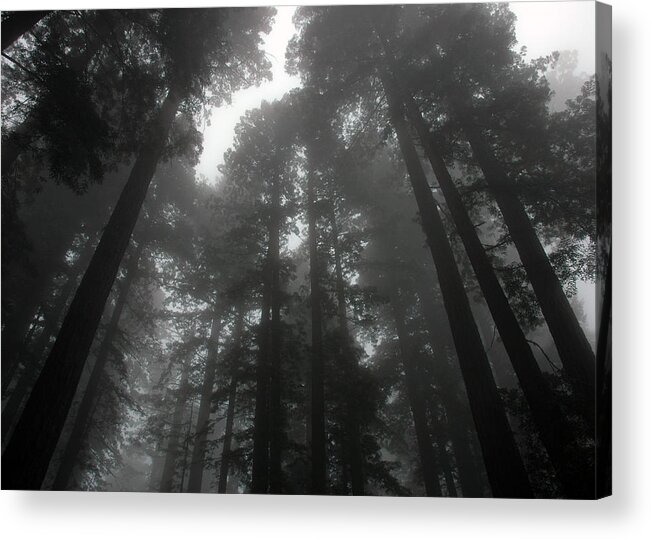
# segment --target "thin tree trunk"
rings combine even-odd
[[[30,30],[42,19],[51,12],[49,11],[16,11],[3,20],[1,25],[2,33],[2,50],[3,52],[23,35]]]
[[[142,147],[125,186],[69,309],[55,343],[2,458],[2,489],[40,489],[68,412],[107,299],[151,181],[164,147],[182,96],[172,89],[163,103],[146,141]]]
[[[416,129],[435,174],[439,185],[471,263],[483,294],[531,410],[532,416],[564,490],[569,497],[593,497],[585,490],[591,488],[593,474],[588,466],[577,466],[569,454],[576,437],[557,403],[557,399],[546,380],[504,293],[453,181],[430,132],[413,98],[403,93],[407,106],[407,110]]]
[[[192,400],[190,404],[190,413],[189,418],[187,424],[187,429],[183,444],[183,452],[182,471],[179,486],[179,492],[183,493],[183,488],[185,480],[185,477],[188,465],[188,457],[189,449],[192,427],[194,407],[194,400]]]
[[[341,342],[340,355],[344,364],[344,368],[349,372],[349,387],[346,406],[347,410],[346,426],[348,459],[349,463],[352,495],[363,496],[365,492],[365,486],[360,423],[355,396],[353,392],[358,385],[359,373],[357,361],[351,348],[351,337],[348,329],[345,287],[339,242],[339,233],[335,209],[333,206],[331,214],[331,225],[335,267],[338,322]]]
[[[218,345],[222,323],[220,315],[214,315],[212,323],[207,362],[205,368],[195,432],[195,438],[188,482],[188,492],[201,493],[207,437],[212,396],[218,356]]]
[[[311,459],[311,494],[324,494],[326,490],[326,454],[324,376],[324,365],[322,335],[322,304],[320,284],[320,271],[318,251],[317,224],[317,214],[315,204],[315,179],[313,172],[308,176],[307,206],[310,267],[311,301],[311,334],[312,340],[311,359],[311,437],[310,441]]]
[[[226,421],[220,467],[217,493],[226,493],[230,463],[234,421],[235,407],[237,392],[237,377],[233,375],[230,382]]]
[[[563,290],[560,282],[541,243],[521,201],[519,200],[515,183],[510,179],[497,159],[478,126],[474,123],[472,107],[468,98],[465,103],[458,95],[450,98],[455,116],[459,121],[469,142],[476,160],[482,170],[487,183],[496,201],[531,283],[569,379],[586,406],[588,417],[594,418],[595,394],[595,358],[592,350]]]
[[[438,429],[433,428],[434,436],[438,450],[438,455],[440,464],[445,477],[446,486],[449,497],[457,497],[458,495],[452,472],[449,455],[446,449],[445,440]]]
[[[164,493],[169,493],[173,491],[174,485],[174,478],[176,471],[176,465],[180,450],[179,444],[181,433],[182,423],[185,411],[188,391],[188,370],[186,365],[181,365],[182,371],[178,392],[176,404],[172,420],[171,431],[169,436],[161,480],[159,488],[159,492]]]
[[[144,242],[141,241],[132,254],[126,267],[126,273],[117,299],[102,341],[86,387],[74,420],[74,425],[62,456],[58,471],[51,490],[66,490],[85,439],[85,432],[92,419],[92,411],[101,391],[100,384],[105,374],[114,340],[119,328],[120,319],[127,303],[132,283],[137,277],[139,261],[144,249]]]
[[[396,97],[393,80],[385,76],[383,80],[389,105],[391,118],[407,168],[419,211],[423,227],[437,271],[444,303],[449,319],[454,341],[490,483],[495,497],[530,498],[532,494],[528,478],[493,377],[490,365],[482,344],[448,238],[431,191],[408,130],[401,103]]]
[[[416,364],[415,351],[405,324],[405,314],[399,299],[397,289],[391,293],[391,303],[397,331],[403,366],[408,399],[413,419],[426,494],[430,497],[441,497],[441,491],[438,470],[436,465],[437,461],[428,425],[426,408],[419,381],[419,377]]]

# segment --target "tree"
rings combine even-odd
[[[51,12],[48,11],[21,11],[8,14],[3,13],[2,26],[2,52],[10,46],[24,34],[28,31],[43,18]]]
[[[215,79],[209,70],[214,57],[224,54],[220,42],[209,41],[209,36],[217,39],[214,29],[214,22],[223,24],[223,12],[216,10],[210,11],[194,10],[175,16],[164,13],[160,20],[161,30],[172,47],[170,56],[164,59],[168,75],[168,92],[151,126],[131,171],[129,178],[66,316],[56,341],[3,457],[3,462],[10,473],[4,473],[3,485],[7,488],[38,488],[43,478],[70,403],[107,297],[158,162],[164,152],[166,139],[179,107],[184,100],[201,91],[196,81]],[[258,50],[259,33],[252,32],[241,53],[248,60],[243,66],[255,75],[259,65],[265,67]],[[252,24],[262,30],[268,27],[269,9],[252,13]],[[56,410],[57,420],[44,418],[41,412],[46,408]],[[248,15],[247,10],[237,10],[233,13]],[[240,83],[228,81],[233,88]],[[39,440],[38,444],[32,443],[36,436]],[[222,75],[227,81],[229,75]]]

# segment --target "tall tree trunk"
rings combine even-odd
[[[455,116],[460,123],[469,142],[476,160],[482,170],[487,183],[496,201],[531,283],[569,379],[580,397],[584,400],[588,416],[594,419],[595,393],[595,357],[589,343],[582,330],[543,247],[521,201],[519,200],[517,187],[507,174],[496,158],[489,144],[474,121],[472,107],[469,98],[462,99],[459,94],[450,98]]]
[[[331,216],[331,227],[336,279],[337,313],[341,345],[340,354],[344,368],[348,373],[349,382],[348,386],[346,407],[347,411],[346,423],[348,463],[350,469],[351,489],[354,496],[363,496],[365,492],[364,465],[361,442],[361,428],[355,395],[353,393],[358,384],[359,376],[359,368],[351,346],[351,338],[348,327],[347,316],[345,287],[339,242],[339,231],[337,223],[336,211],[333,205]]]
[[[55,343],[2,458],[2,489],[40,489],[72,401],[107,299],[155,170],[165,147],[165,143],[182,97],[176,90],[171,89],[162,105],[147,139],[141,149],[125,186],[69,309]]]
[[[448,429],[454,452],[461,485],[464,497],[484,497],[484,489],[482,485],[481,474],[477,461],[474,457],[467,428],[472,427],[472,417],[467,403],[463,402],[454,388],[454,384],[449,383],[441,397],[445,408],[455,419],[455,425]],[[435,360],[443,378],[453,382],[458,377],[446,360],[445,343],[440,327],[445,323],[444,318],[445,314],[444,310],[438,315],[435,306],[435,300],[430,288],[423,285],[418,292],[428,331],[431,349],[438,355]]]
[[[384,75],[383,80],[389,105],[391,120],[396,132],[418,206],[424,232],[426,236],[437,272],[444,303],[449,319],[454,341],[490,483],[495,497],[530,498],[532,494],[528,478],[494,380],[489,362],[483,347],[445,229],[428,183],[409,133],[400,100],[396,99],[395,86],[390,77]]]
[[[2,50],[3,52],[24,34],[29,31],[42,19],[51,12],[49,11],[15,11],[3,20],[1,25],[2,33]]]
[[[224,436],[219,475],[218,488],[217,493],[226,493],[228,482],[231,454],[235,408],[237,393],[237,377],[233,374],[230,385],[225,429]]]
[[[307,205],[310,267],[311,301],[311,335],[312,339],[311,358],[311,438],[310,442],[311,458],[311,494],[324,494],[326,490],[326,455],[324,373],[324,364],[322,334],[322,304],[320,284],[320,271],[318,249],[317,226],[317,215],[315,195],[315,177],[313,171],[308,178]]]
[[[609,249],[607,265],[604,269],[605,275],[600,276],[604,279],[601,307],[598,324],[597,369],[597,386],[599,390],[599,395],[596,418],[596,483],[596,497],[606,496],[612,494],[612,251]]]
[[[282,493],[282,472],[281,468],[284,431],[284,417],[281,399],[282,387],[281,349],[282,342],[280,312],[281,302],[280,273],[280,241],[281,215],[279,178],[276,177],[272,185],[272,192],[270,228],[270,242],[269,246],[272,276],[271,301],[271,358],[270,397],[270,438],[269,461],[269,493]]]
[[[100,385],[105,374],[110,355],[123,311],[127,303],[132,283],[137,277],[139,261],[145,246],[142,240],[135,249],[127,263],[125,276],[102,342],[100,347],[74,421],[74,425],[62,456],[58,471],[51,490],[66,490],[85,439],[84,435],[92,419],[92,411],[101,391]]]
[[[44,355],[46,351],[51,338],[56,333],[66,306],[76,286],[78,277],[86,266],[92,251],[93,244],[89,239],[71,271],[67,280],[58,293],[56,301],[49,313],[45,318],[45,324],[42,331],[30,352],[31,364],[27,366],[19,379],[2,411],[2,438],[6,440],[10,429],[17,419],[21,406],[28,395],[39,373],[45,359]]]
[[[187,471],[188,465],[188,457],[191,434],[192,430],[194,407],[194,400],[192,399],[190,403],[190,411],[189,418],[187,424],[187,428],[183,443],[183,457],[181,470],[182,470],[179,486],[179,492],[183,493],[183,489],[185,481],[185,476]]]
[[[434,139],[412,97],[403,92],[407,106],[407,110],[424,148],[472,266],[483,294],[531,410],[532,416],[564,490],[569,497],[593,497],[585,490],[591,488],[593,474],[588,466],[577,466],[568,453],[575,442],[576,436],[557,403],[557,398],[553,393],[538,364],[493,269],[460,196],[437,147]]]
[[[252,481],[252,493],[263,494],[268,492],[269,482],[269,388],[270,366],[269,356],[270,350],[270,320],[271,286],[270,272],[265,267],[263,278],[263,291],[260,327],[258,341],[258,357],[256,371],[256,389],[253,444]],[[268,255],[267,268],[270,263]]]
[[[443,441],[439,436],[439,440],[437,440],[438,454],[442,469],[444,473],[448,495],[450,497],[457,497],[458,495],[452,472],[448,454]]]
[[[207,437],[212,396],[217,363],[219,340],[222,325],[221,316],[217,314],[213,316],[210,338],[208,356],[204,372],[199,408],[197,416],[194,443],[188,483],[188,492],[201,492]]]
[[[416,352],[405,324],[405,313],[402,307],[398,293],[394,285],[391,285],[393,289],[391,296],[391,304],[395,321],[401,354],[408,400],[413,419],[426,494],[431,497],[441,497],[440,483],[436,464],[437,460],[429,430],[426,407],[419,381],[416,362]]]
[[[174,485],[174,479],[178,457],[180,452],[180,441],[182,425],[187,402],[188,390],[188,370],[186,364],[181,365],[182,372],[177,394],[177,398],[173,415],[172,422],[165,455],[165,460],[160,484],[158,490],[162,493],[168,493],[173,491]]]
[[[150,469],[148,484],[148,492],[158,492],[161,482],[162,476],[162,472],[164,465],[165,457],[157,453],[151,456],[152,462]]]

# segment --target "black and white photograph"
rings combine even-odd
[[[105,8],[2,11],[1,109],[2,239],[2,490],[593,500],[612,495],[612,8],[596,1],[492,3]]]

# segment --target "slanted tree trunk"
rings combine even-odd
[[[395,84],[388,75],[382,77],[389,106],[391,121],[396,131],[418,207],[423,229],[426,236],[437,271],[445,308],[449,319],[454,341],[490,483],[495,497],[531,498],[532,494],[528,478],[493,377],[490,365],[483,346],[443,223],[408,130],[400,100],[396,98]]]
[[[162,105],[136,160],[129,177],[87,270],[75,295],[53,347],[2,458],[2,489],[40,489],[71,404],[106,302],[156,167],[165,147],[166,140],[182,97],[177,90],[171,89]]]
[[[311,494],[324,494],[326,490],[326,453],[324,375],[324,362],[322,336],[322,301],[321,296],[317,230],[317,217],[314,173],[310,173],[308,180],[307,203],[309,250],[310,261],[311,309],[311,381],[311,437],[310,441],[311,459]]]
[[[212,396],[217,363],[218,346],[222,323],[220,314],[213,317],[209,344],[208,356],[204,372],[199,408],[197,415],[194,443],[188,483],[188,492],[201,492],[207,437]]]
[[[237,397],[237,377],[233,375],[230,382],[226,421],[220,467],[217,493],[226,493],[228,482],[231,454],[236,397]]]
[[[182,425],[187,402],[188,390],[188,370],[186,365],[181,365],[182,370],[181,377],[177,394],[177,399],[172,419],[172,423],[165,456],[165,461],[159,488],[159,492],[164,493],[172,492],[174,488],[174,478],[176,471],[177,462],[180,452],[180,441]]]
[[[51,12],[49,11],[17,11],[12,13],[2,20],[1,29],[2,41],[2,50],[3,52],[23,35],[30,30],[42,19]]]
[[[51,338],[56,332],[67,304],[76,286],[78,277],[87,264],[89,258],[92,253],[93,243],[89,240],[83,250],[71,271],[67,280],[59,291],[55,304],[45,318],[45,324],[42,331],[30,352],[31,364],[27,366],[19,379],[2,411],[2,437],[6,440],[10,429],[17,419],[21,406],[28,395],[42,367],[44,360],[44,356]]]
[[[345,287],[339,242],[339,232],[335,210],[333,206],[331,214],[331,228],[335,267],[337,307],[337,313],[341,345],[340,356],[349,379],[349,387],[346,406],[347,410],[346,417],[347,448],[352,494],[356,496],[363,496],[365,492],[364,465],[361,443],[361,426],[354,393],[359,377],[358,365],[351,346],[351,338],[348,327],[347,316]]]
[[[4,395],[21,363],[21,358],[27,348],[29,341],[27,335],[37,315],[44,297],[48,288],[63,266],[64,257],[73,240],[72,236],[60,241],[53,241],[48,247],[51,254],[48,258],[49,262],[48,267],[38,269],[35,279],[31,280],[29,288],[25,290],[20,302],[15,307],[5,321],[5,326],[2,332],[2,352],[1,356],[2,376],[2,391]]]
[[[483,247],[434,139],[412,97],[403,92],[408,112],[426,153],[466,251],[487,304],[531,410],[531,414],[540,434],[541,440],[549,455],[565,494],[570,497],[592,497],[585,489],[591,489],[593,474],[589,466],[578,465],[569,455],[576,438],[536,360]]]
[[[51,490],[66,490],[85,439],[85,434],[92,419],[92,413],[101,391],[100,385],[105,373],[115,338],[119,329],[119,323],[124,309],[127,304],[131,286],[137,276],[139,263],[145,244],[141,241],[133,252],[127,264],[125,276],[102,342],[100,347],[74,421],[74,425],[62,456],[58,471]]]
[[[470,438],[467,434],[468,430],[465,425],[472,426],[472,419],[466,403],[462,401],[453,387],[446,387],[442,395],[443,404],[448,412],[454,411],[455,425],[448,429],[455,457],[460,483],[464,497],[484,497],[484,491],[481,478],[481,471],[470,447]],[[436,356],[437,366],[443,376],[448,380],[455,380],[457,377],[456,373],[451,372],[451,368],[445,357],[445,346],[441,335],[440,326],[447,322],[443,319],[444,311],[438,315],[435,308],[434,298],[430,290],[423,285],[418,292],[422,309],[426,321],[431,349],[442,357]]]
[[[412,414],[426,494],[431,497],[441,497],[440,483],[438,475],[437,460],[430,434],[424,397],[421,390],[414,347],[405,324],[405,313],[400,302],[398,292],[394,289],[391,295],[391,302],[399,343],[401,354],[408,400]]]
[[[566,372],[574,388],[583,400],[589,417],[594,418],[595,396],[595,356],[583,332],[525,209],[518,196],[517,186],[508,176],[474,120],[472,106],[468,97],[464,98],[462,92],[450,98],[455,117],[459,121],[472,149],[474,157],[482,170],[486,181],[496,201],[535,293]]]

